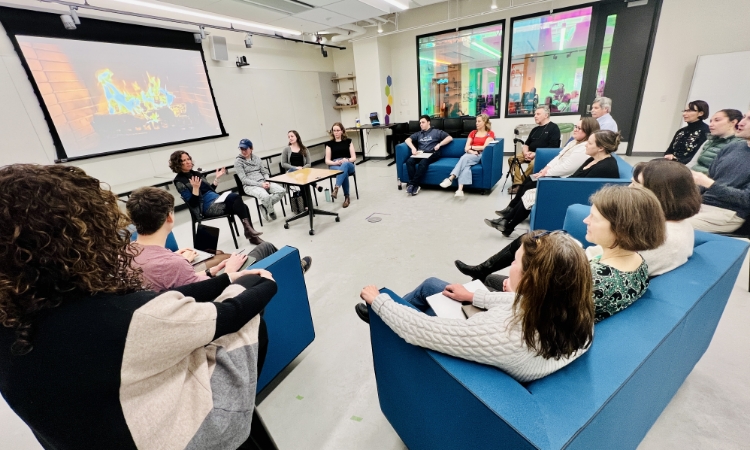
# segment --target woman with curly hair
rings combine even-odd
[[[11,408],[29,425],[44,448],[65,449],[130,449],[199,448],[202,442],[211,442],[214,448],[237,449],[249,435],[257,378],[259,313],[277,291],[276,284],[268,271],[245,271],[217,277],[160,294],[142,289],[141,270],[131,268],[134,255],[127,226],[129,219],[119,210],[116,195],[100,187],[100,182],[75,166],[11,165],[0,170],[0,296],[0,392]]]
[[[210,217],[223,215],[230,211],[240,218],[244,228],[244,235],[253,245],[259,245],[264,241],[258,236],[262,234],[253,228],[252,221],[248,207],[244,203],[241,196],[235,193],[230,193],[223,203],[215,203],[220,196],[215,191],[220,179],[226,172],[226,168],[222,167],[216,171],[213,183],[208,183],[203,174],[193,170],[194,165],[191,156],[183,150],[177,150],[170,155],[169,166],[176,175],[173,182],[177,190],[194,215]]]

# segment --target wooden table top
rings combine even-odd
[[[268,179],[267,181],[299,186],[303,186],[338,175],[342,171],[337,170],[306,168],[295,171],[279,175]]]

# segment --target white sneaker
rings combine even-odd
[[[457,190],[455,193],[455,197],[463,197],[464,195],[463,191]]]
[[[451,178],[446,178],[438,185],[443,188],[447,188],[451,186],[452,182],[450,179]]]
[[[264,205],[260,205],[261,212],[263,215],[265,220],[268,222],[272,221],[272,220],[267,210]]]

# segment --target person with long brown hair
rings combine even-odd
[[[355,150],[351,140],[347,137],[344,126],[339,122],[335,122],[331,128],[330,133],[332,140],[326,143],[325,150],[325,162],[329,169],[342,171],[336,178],[335,186],[331,195],[332,199],[336,200],[340,188],[343,188],[344,198],[343,208],[347,208],[350,204],[349,185],[349,177],[355,172],[356,168],[355,164],[356,158]]]
[[[268,271],[244,271],[207,280],[160,294],[142,289],[142,271],[131,267],[135,255],[126,226],[129,218],[119,209],[117,197],[78,167],[26,165],[18,164],[0,169],[0,291],[0,392],[11,408],[32,430],[44,448],[66,449],[143,448],[185,448],[192,442],[210,442],[217,448],[236,449],[249,437],[257,378],[259,314],[278,290]],[[229,408],[237,414],[228,417],[225,412]]]
[[[281,159],[281,167],[288,172],[311,167],[311,160],[309,151],[303,143],[298,132],[295,130],[290,130],[288,133],[288,146],[282,150]]]
[[[388,294],[380,294],[376,286],[366,286],[359,295],[386,324],[407,342],[454,356],[498,367],[520,382],[526,382],[541,378],[567,365],[586,352],[593,340],[594,310],[592,299],[592,276],[586,256],[578,243],[564,232],[537,232],[524,235],[510,271],[510,282],[513,292],[489,292],[481,288],[472,294],[460,284],[450,284],[432,277],[403,298],[418,309],[395,303]],[[426,297],[440,292],[457,302],[470,302],[486,311],[475,314],[465,321],[430,316]],[[368,309],[361,303],[356,306],[360,317],[362,308],[366,314]]]

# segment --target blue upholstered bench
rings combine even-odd
[[[537,381],[522,384],[496,368],[456,358],[408,344],[389,328],[371,311],[371,335],[375,374],[381,410],[410,450],[471,449],[635,449],[708,347],[733,287],[749,244],[728,237],[696,232],[694,254],[685,265],[653,279],[646,294],[626,310],[596,325],[594,342],[587,353],[563,369]],[[578,216],[567,223],[568,231],[577,236],[585,235],[585,227],[580,220],[585,212],[576,206]],[[404,303],[396,294],[385,289],[397,301]]]
[[[499,180],[502,174],[504,140],[499,138],[497,143],[488,145],[484,151],[480,162],[472,167],[472,184],[465,187],[490,191]],[[448,144],[442,148],[442,155],[440,159],[429,166],[421,183],[423,185],[437,185],[450,175],[451,171],[465,152],[466,138],[456,138]],[[399,182],[399,189],[402,183],[407,183],[409,179],[405,162],[411,157],[411,149],[403,143],[396,146],[396,161],[397,175]]]

